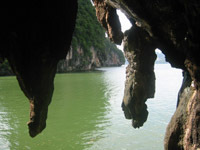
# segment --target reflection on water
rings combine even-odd
[[[125,70],[125,67],[117,68],[104,68],[100,69],[105,71],[102,77],[105,85],[106,85],[106,90],[105,94],[110,105],[110,111],[107,115],[110,122],[110,126],[106,127],[104,131],[107,136],[94,143],[89,149],[92,150],[101,150],[103,145],[103,149],[108,150],[112,150],[116,149],[121,150],[160,150],[164,149],[163,146],[163,141],[166,127],[171,117],[175,110],[176,106],[177,94],[182,81],[181,76],[181,71],[176,69],[172,69],[169,64],[158,64],[155,66],[156,80],[156,91],[155,98],[147,100],[149,114],[148,121],[139,129],[133,129],[131,126],[131,121],[125,119],[123,113],[121,109],[121,103],[123,96],[124,86],[125,78],[125,74],[121,73]]]
[[[110,126],[105,115],[107,112],[108,103],[104,95],[104,86],[101,80],[102,73],[96,72],[94,73],[83,73],[79,74],[79,73],[63,75],[58,75],[55,82],[56,84],[56,90],[54,95],[55,99],[49,109],[54,110],[49,113],[51,123],[49,122],[50,125],[54,121],[57,126],[65,124],[65,127],[63,127],[64,131],[60,131],[65,134],[66,134],[64,143],[65,141],[72,140],[71,142],[68,142],[68,145],[71,145],[71,148],[76,149],[83,149],[88,147],[97,141],[105,136],[101,132],[106,126]],[[54,115],[56,111],[62,111],[58,114]],[[59,116],[61,120],[57,120],[58,116]],[[53,104],[60,104],[60,106],[56,105]],[[61,121],[66,118],[66,121]],[[98,130],[100,132],[94,132]]]
[[[0,149],[8,149],[10,144],[7,138],[6,139],[7,135],[11,134],[10,133],[9,130],[11,129],[7,120],[8,119],[7,116],[6,112],[2,112],[2,110],[0,110],[0,146],[1,144]]]
[[[0,149],[6,150],[13,149],[17,149],[15,148],[19,145],[18,136],[18,132],[20,132],[20,125],[22,124],[23,128],[25,125],[25,128],[21,129],[26,131],[24,132],[27,132],[26,128],[26,122],[22,122],[23,118],[25,118],[25,116],[28,116],[28,110],[27,106],[29,106],[30,105],[25,105],[27,101],[24,96],[20,90],[16,80],[15,77],[1,77],[0,80],[0,129]],[[24,114],[26,113],[27,115]]]
[[[106,115],[109,111],[109,104],[104,94],[105,88],[101,77],[103,72],[94,72],[92,73],[83,73],[61,74],[57,74],[55,81],[55,90],[52,103],[50,104],[47,123],[47,127],[40,135],[33,139],[29,137],[26,124],[29,118],[29,105],[27,100],[19,89],[16,79],[13,77],[4,77],[0,78],[0,89],[4,89],[0,91],[1,98],[0,105],[1,126],[0,141],[0,149],[42,149],[51,149],[53,150],[58,149],[81,150],[89,147],[97,141],[105,136],[103,132],[104,128],[109,126],[109,121]]]
[[[149,117],[147,122],[140,130],[131,128],[131,121],[125,119],[121,107],[121,103],[123,96],[125,77],[125,67],[107,68],[101,68],[102,72],[80,73],[58,74],[55,80],[55,90],[52,103],[50,104],[47,124],[47,128],[39,135],[33,139],[29,137],[26,123],[29,117],[29,106],[28,101],[20,90],[15,77],[0,77],[0,149],[11,149],[22,150],[30,149],[45,150],[43,149],[53,150],[58,149],[73,150],[144,150],[148,149],[157,150],[163,149],[163,141],[165,129],[168,122],[175,109],[176,103],[176,95],[181,82],[181,73],[179,70],[171,69],[169,65],[156,65],[156,75],[157,79],[156,90],[157,92],[154,99],[147,100],[148,105]]]

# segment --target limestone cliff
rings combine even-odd
[[[65,60],[62,60],[58,63],[57,72],[61,73],[65,72],[78,71],[85,71],[94,70],[95,68],[111,66],[120,66],[124,64],[125,62],[125,60],[122,51],[118,50],[117,48],[114,50],[112,50],[106,49],[105,53],[102,53],[95,51],[94,47],[91,47],[90,50],[91,55],[87,56],[86,54],[85,56],[84,50],[80,47],[78,47],[78,48],[74,50],[71,48],[68,53]]]
[[[97,67],[108,66],[118,66],[123,65],[125,61],[123,53],[118,49],[114,43],[111,43],[109,39],[105,37],[105,31],[103,27],[101,26],[97,20],[95,10],[90,0],[78,0],[78,10],[77,15],[76,24],[72,40],[71,45],[70,51],[66,57],[66,59],[59,62],[57,71],[59,72],[76,71],[80,71],[91,70]]]

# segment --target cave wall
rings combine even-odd
[[[124,41],[124,52],[129,64],[126,70],[126,81],[122,108],[127,119],[132,119],[133,128],[141,127],[147,119],[148,114],[147,107],[145,103],[148,98],[154,97],[155,87],[154,65],[155,57],[154,49],[158,48],[165,54],[166,60],[173,67],[179,68],[183,70],[184,74],[183,82],[180,90],[178,94],[177,109],[172,118],[167,128],[164,142],[166,150],[183,150],[181,149],[191,150],[200,148],[200,100],[199,96],[200,70],[200,66],[199,55],[200,57],[199,45],[200,41],[198,37],[200,30],[200,2],[196,0],[188,1],[182,1],[178,0],[174,1],[162,1],[154,0],[150,1],[144,0],[93,0],[96,10],[97,17],[98,19],[107,31],[111,40],[116,43],[120,43],[119,40]],[[119,20],[114,9],[120,9],[125,14],[132,24],[132,28],[121,36]],[[108,21],[106,20],[112,20],[112,23]]]

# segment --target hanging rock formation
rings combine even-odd
[[[93,0],[94,4],[97,9],[96,10],[96,15],[98,20],[101,24],[107,31],[109,37],[111,41],[113,41],[117,44],[121,44],[123,37],[123,33],[121,31],[121,26],[120,24],[118,15],[116,13],[116,9],[111,6],[102,0]]]
[[[154,96],[155,83],[155,78],[153,68],[155,57],[154,48],[160,48],[165,55],[167,61],[174,67],[182,69],[184,73],[184,77],[182,85],[178,95],[177,109],[170,122],[167,129],[165,139],[165,150],[193,150],[200,149],[200,92],[199,88],[200,84],[200,63],[199,59],[200,53],[200,42],[199,38],[200,30],[200,2],[196,0],[188,1],[162,1],[154,0],[150,1],[144,0],[93,0],[95,6],[98,19],[108,32],[110,39],[117,43],[119,43],[118,37],[123,37],[121,36],[119,21],[115,11],[112,9],[120,9],[129,19],[133,26],[131,29],[124,34],[124,46],[125,55],[129,62],[126,73],[127,73],[124,97],[122,105],[126,119],[132,119],[134,128],[139,127],[146,121],[148,113],[145,101]],[[113,14],[111,16],[115,16],[110,19],[113,23],[108,22],[106,14]]]
[[[1,5],[5,8],[1,8],[1,20],[0,49],[0,56],[1,60],[7,58],[16,76],[22,90],[30,102],[30,120],[28,124],[30,136],[34,137],[44,129],[46,125],[48,106],[50,104],[54,87],[53,83],[58,61],[64,59],[70,46],[72,35],[74,29],[77,9],[77,3],[75,0],[65,1],[67,0],[51,1],[37,0],[24,3],[17,2],[7,3],[6,2]],[[22,9],[21,6],[25,6]]]
[[[122,105],[123,111],[124,109],[125,117],[128,119],[132,119],[132,124],[134,128],[136,128],[142,126],[143,124],[147,119],[148,114],[147,107],[145,103],[148,98],[152,98],[154,97],[155,89],[155,80],[154,67],[154,63],[156,59],[155,48],[154,42],[153,41],[146,31],[140,29],[140,28],[136,27],[132,27],[129,31],[126,32],[124,39],[124,49],[125,55],[129,63],[129,64],[126,70],[126,82],[123,102]]]

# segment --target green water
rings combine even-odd
[[[113,68],[103,68],[101,72],[80,73],[58,74],[55,79],[55,89],[52,103],[50,104],[46,129],[40,134],[34,138],[29,137],[26,123],[29,119],[29,103],[21,91],[15,78],[16,77],[0,77],[0,150],[30,150],[114,150],[163,150],[163,141],[165,129],[168,122],[175,109],[176,101],[176,95],[181,82],[181,72],[174,69],[172,75],[172,69],[168,66],[161,65],[156,67],[157,77],[157,90],[159,94],[155,95],[155,99],[151,99],[148,103],[150,115],[148,121],[141,129],[137,130],[133,129],[129,120],[124,119],[123,113],[120,106],[123,96],[125,76],[125,67]],[[165,81],[160,77],[165,75]],[[163,86],[166,82],[169,86]],[[179,83],[176,85],[173,83],[175,82]],[[164,88],[163,92],[160,87]],[[168,88],[171,84],[172,88]],[[170,83],[168,79],[172,80]]]

